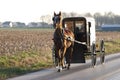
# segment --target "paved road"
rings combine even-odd
[[[90,67],[91,63],[90,65],[90,60],[86,60],[88,61],[84,64],[73,64],[71,65],[71,69],[69,70],[63,70],[63,71],[59,73],[55,68],[47,69],[33,73],[27,74],[23,76],[12,78],[7,80],[120,80],[120,75],[119,77],[120,73],[120,53],[117,53],[117,54],[106,56],[105,64],[101,65],[99,64],[100,62],[98,61],[100,61],[98,57],[97,62],[97,64],[95,68],[92,68]]]

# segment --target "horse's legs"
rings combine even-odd
[[[55,53],[55,64],[56,68],[57,68],[59,64],[59,60],[58,62],[59,59],[58,56],[59,56],[57,51],[56,48],[57,47],[54,47]]]
[[[64,46],[63,51],[61,57],[62,62],[62,66],[63,68],[66,67],[64,63],[66,63],[64,61],[65,55],[67,48],[65,47]]]
[[[58,71],[59,73],[62,69],[62,65],[60,64],[62,64],[61,59],[61,53],[60,49],[57,50],[58,58],[58,67],[59,67]]]
[[[70,69],[70,66],[72,57],[73,47],[71,45],[68,49],[68,53],[69,51],[68,56],[68,65],[67,69]]]
[[[58,57],[58,72],[60,72],[62,70],[63,66],[63,62],[64,60],[63,61],[64,55],[64,53],[63,55],[64,50],[63,48],[63,52],[61,52],[62,50],[61,49],[57,49],[56,52],[56,53]],[[66,49],[65,48],[65,50],[66,50]]]

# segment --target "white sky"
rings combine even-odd
[[[119,10],[120,4],[120,0],[0,0],[0,22],[11,20],[9,21],[18,21],[25,22],[38,21],[40,20],[40,16],[49,14],[52,15],[54,11],[59,12],[59,11],[64,12],[68,12],[66,13],[73,12],[80,13],[80,14],[88,12],[93,13],[98,12],[102,13],[106,12],[110,12],[110,11],[116,14],[119,14],[120,16],[120,8]]]

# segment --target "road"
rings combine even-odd
[[[88,61],[84,64],[83,63],[81,64],[71,64],[71,69],[69,70],[64,70],[61,72],[57,72],[57,69],[54,68],[42,70],[37,72],[31,73],[21,76],[13,78],[7,79],[10,80],[119,80],[120,78],[120,53],[115,54],[106,56],[105,62],[106,63],[102,65],[98,64],[101,63],[98,61],[100,61],[98,57],[97,61],[97,65],[93,68],[89,65],[92,65],[90,64],[90,60],[86,60]]]

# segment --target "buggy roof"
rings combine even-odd
[[[65,22],[63,21],[75,21],[78,20],[76,21],[81,20],[86,20],[85,17],[66,17],[68,18],[65,18],[61,21]]]

